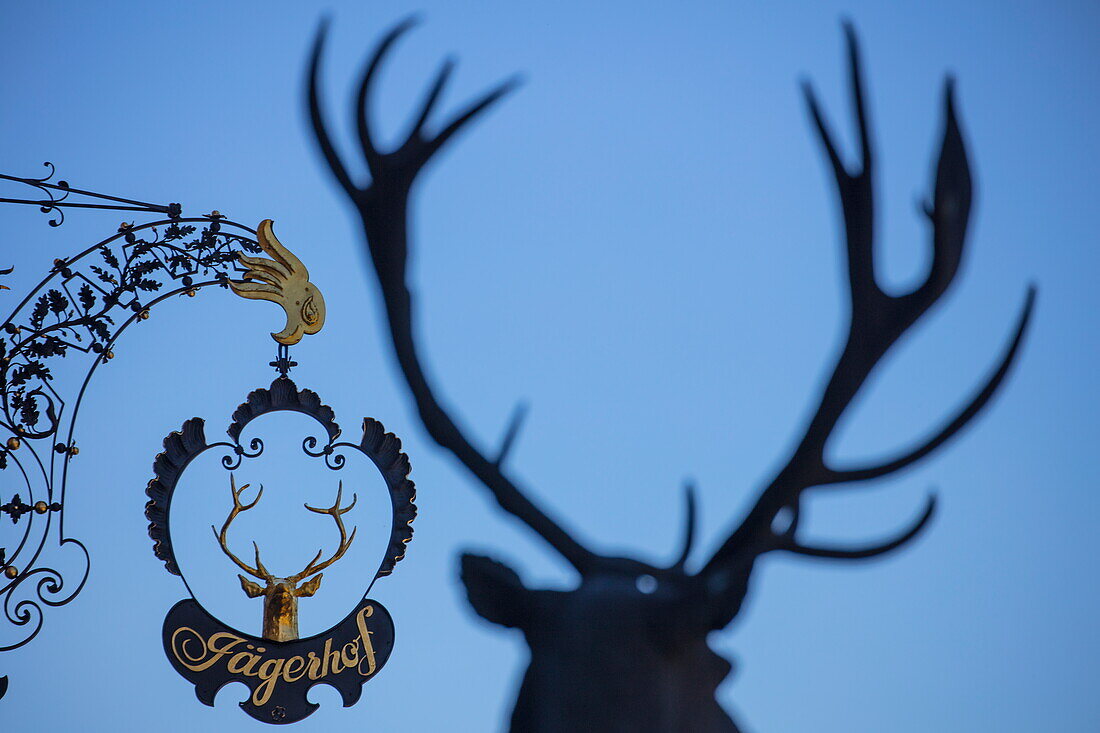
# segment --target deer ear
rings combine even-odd
[[[252,581],[246,578],[242,575],[238,575],[241,582],[241,586],[248,597],[253,598],[264,595],[264,588]]]
[[[299,586],[295,595],[301,597],[309,597],[314,595],[319,588],[324,573],[317,575],[305,583]]]
[[[468,600],[479,615],[490,622],[508,627],[524,628],[529,616],[531,591],[526,588],[515,571],[501,563],[487,557],[468,554],[462,554],[461,559],[461,579],[466,588]]]

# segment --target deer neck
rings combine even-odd
[[[269,590],[264,597],[263,620],[263,637],[270,641],[282,642],[293,641],[299,639],[298,624],[298,598],[294,589],[278,584]]]

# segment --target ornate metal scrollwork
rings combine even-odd
[[[357,497],[341,509],[342,481],[332,508],[305,507],[310,511],[335,517],[342,541],[331,559],[316,564],[321,552],[300,573],[278,578],[265,569],[255,542],[255,566],[244,563],[226,545],[226,531],[235,517],[260,502],[262,485],[250,502],[240,499],[249,484],[237,488],[230,473],[233,507],[220,533],[214,532],[224,552],[244,571],[267,584],[262,586],[240,575],[242,589],[251,597],[276,594],[284,600],[265,605],[263,638],[250,635],[219,622],[193,595],[172,606],[165,619],[163,636],[166,655],[176,671],[195,687],[198,700],[213,707],[217,691],[230,682],[240,682],[249,688],[249,697],[239,705],[247,714],[265,723],[291,723],[307,717],[319,707],[306,699],[310,687],[325,683],[339,690],[346,707],[360,698],[362,686],[383,668],[394,646],[394,623],[384,605],[368,597],[375,580],[391,573],[404,554],[413,532],[415,486],[408,477],[411,467],[398,439],[373,418],[365,418],[359,443],[337,442],[342,432],[331,409],[312,390],[300,389],[283,373],[266,388],[255,389],[235,411],[227,431],[230,441],[208,442],[203,418],[193,417],[164,439],[164,450],[154,459],[154,476],[147,485],[146,518],[155,556],[192,591],[172,546],[172,499],[183,474],[194,461],[209,451],[224,451],[220,465],[229,472],[239,467],[243,458],[256,458],[264,451],[261,439],[253,438],[247,450],[240,441],[244,431],[255,419],[274,412],[296,412],[312,417],[324,439],[309,435],[301,445],[308,456],[323,459],[328,468],[339,471],[347,464],[342,451],[353,450],[370,459],[383,478],[392,509],[389,536],[385,553],[375,573],[362,579],[367,589],[356,607],[340,623],[321,633],[301,640],[298,635],[297,598],[312,596],[320,585],[320,571],[341,557],[354,538],[357,527],[347,536],[341,516],[353,508]],[[253,670],[289,670],[266,675]],[[341,649],[334,657],[329,649]]]
[[[262,454],[263,444],[261,438],[252,438],[247,449],[239,442],[243,431],[254,419],[273,412],[298,412],[315,419],[329,439],[319,450],[316,436],[308,436],[303,442],[304,453],[315,458],[323,458],[330,469],[339,470],[347,463],[340,450],[354,450],[370,459],[384,479],[391,502],[392,520],[387,551],[371,581],[390,574],[404,555],[413,533],[412,523],[416,516],[415,487],[409,476],[411,466],[398,437],[385,431],[383,424],[372,418],[364,418],[359,443],[337,442],[342,433],[331,407],[322,403],[318,394],[308,389],[299,389],[286,375],[280,375],[268,387],[254,390],[232,415],[232,421],[226,431],[230,441],[207,442],[204,419],[195,417],[184,422],[180,430],[171,432],[164,440],[164,450],[154,460],[154,476],[145,490],[150,499],[146,506],[149,534],[154,543],[154,553],[171,574],[181,575],[172,546],[169,517],[172,496],[180,477],[193,460],[208,450],[221,449],[226,451],[221,460],[222,467],[230,471],[240,467],[243,458],[257,458]]]
[[[64,220],[64,208],[91,208],[160,215],[155,221],[122,223],[113,234],[70,257],[55,260],[48,274],[13,308],[0,326],[0,520],[0,550],[0,652],[26,645],[42,629],[43,606],[65,605],[81,591],[91,569],[87,550],[78,539],[67,536],[63,524],[68,465],[80,453],[75,441],[76,421],[84,391],[97,368],[114,357],[114,346],[122,332],[134,322],[147,319],[152,308],[169,298],[193,296],[210,285],[228,288],[232,278],[239,280],[247,270],[237,259],[243,253],[261,253],[253,228],[231,221],[217,211],[198,217],[183,217],[180,204],[159,205],[73,188],[65,181],[52,182],[54,167],[48,163],[49,175],[39,179],[0,174],[0,180],[36,190],[45,198],[0,198],[0,202],[37,206],[43,213],[57,214],[48,224],[58,227]],[[61,572],[43,564],[55,551],[75,545],[81,565],[79,576],[66,582]],[[84,372],[51,369],[59,359],[83,356],[88,366]]]
[[[58,217],[49,221],[49,226],[58,227],[64,222],[64,208],[104,209],[119,211],[130,211],[162,214],[170,218],[178,218],[181,214],[181,205],[177,203],[159,205],[72,188],[66,180],[59,180],[55,183],[50,182],[56,172],[53,164],[47,161],[43,165],[50,171],[42,178],[22,177],[0,174],[0,180],[6,180],[32,187],[41,193],[46,198],[38,199],[10,198],[0,198],[0,203],[14,203],[38,206],[41,212],[46,214],[53,213]],[[93,199],[101,203],[67,200],[70,194],[75,194],[79,198]],[[54,192],[60,192],[59,196]]]
[[[392,507],[392,522],[385,553],[357,607],[341,622],[318,637],[298,638],[297,598],[312,596],[320,586],[323,570],[341,558],[356,536],[346,534],[342,517],[356,505],[341,506],[342,482],[331,507],[304,507],[333,518],[342,539],[335,554],[323,561],[320,553],[297,574],[276,578],[261,565],[258,546],[254,568],[238,558],[226,544],[226,529],[234,517],[260,500],[243,505],[231,478],[234,505],[217,540],[231,560],[265,585],[240,577],[245,594],[265,597],[263,638],[239,634],[208,614],[193,597],[176,604],[165,619],[165,650],[177,672],[194,684],[200,700],[212,705],[217,689],[232,680],[243,681],[253,693],[241,706],[250,716],[274,724],[303,719],[318,707],[306,698],[312,685],[324,683],[339,688],[346,706],[358,700],[363,684],[381,670],[393,648],[394,622],[381,604],[366,597],[376,580],[392,571],[411,539],[415,492],[399,440],[371,418],[364,419],[360,443],[337,442],[341,434],[332,410],[311,390],[299,390],[286,374],[293,365],[287,348],[323,328],[326,301],[303,263],[276,238],[269,218],[254,230],[217,213],[185,218],[178,204],[159,205],[72,188],[66,181],[51,182],[54,166],[46,164],[50,174],[40,179],[0,175],[0,180],[34,189],[42,198],[0,198],[0,202],[37,206],[55,227],[63,224],[65,208],[94,208],[165,216],[149,222],[123,221],[114,233],[73,256],[55,260],[50,271],[12,310],[0,326],[0,520],[0,562],[0,653],[26,645],[42,629],[44,606],[64,606],[80,592],[89,576],[90,554],[79,540],[66,534],[63,522],[70,463],[79,453],[74,434],[81,403],[95,369],[113,359],[115,342],[131,323],[149,318],[151,308],[172,297],[192,297],[209,285],[225,288],[244,298],[267,300],[281,307],[287,319],[282,331],[271,334],[280,347],[273,365],[279,375],[268,388],[254,390],[233,414],[226,441],[207,443],[202,419],[192,418],[164,440],[165,451],[157,456],[146,511],[155,554],[171,573],[184,577],[173,553],[170,527],[171,497],[181,474],[196,456],[211,450],[222,451],[220,465],[229,472],[264,454],[264,441],[256,436],[242,444],[242,432],[256,417],[277,411],[295,411],[312,417],[322,429],[301,442],[305,453],[337,471],[347,463],[343,451],[354,450],[370,459],[382,475]],[[247,651],[261,671],[286,667],[285,674],[243,671],[234,664],[211,667],[229,651],[220,641],[231,637]],[[71,545],[78,549],[79,571],[75,579],[44,563]],[[60,359],[84,356],[85,371],[55,368]],[[8,689],[8,677],[0,677],[0,698]]]

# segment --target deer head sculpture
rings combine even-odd
[[[239,514],[254,507],[262,497],[264,487],[260,487],[254,500],[246,504],[241,504],[241,495],[251,484],[246,484],[238,489],[231,473],[230,482],[233,506],[220,531],[212,527],[222,551],[239,567],[251,576],[265,582],[262,586],[238,574],[243,591],[251,598],[263,596],[263,638],[271,641],[282,642],[298,640],[298,598],[313,596],[320,587],[324,570],[343,556],[354,540],[356,528],[348,536],[341,517],[353,509],[358,498],[353,494],[353,504],[341,509],[342,487],[341,481],[334,505],[328,508],[317,508],[304,504],[305,508],[312,512],[332,516],[340,535],[339,546],[328,560],[320,561],[324,549],[318,552],[302,571],[286,577],[276,577],[266,569],[261,561],[259,547],[254,541],[255,567],[251,567],[239,559],[227,546],[227,532],[230,525]]]
[[[322,26],[312,51],[307,98],[314,133],[327,164],[359,214],[381,292],[396,356],[427,433],[471,472],[505,512],[527,525],[579,574],[578,587],[568,591],[528,590],[515,571],[490,558],[464,554],[461,575],[474,610],[488,621],[522,631],[532,654],[512,715],[512,731],[677,731],[697,733],[738,730],[714,696],[731,666],[707,646],[707,634],[726,627],[741,610],[757,560],[774,551],[850,562],[880,556],[911,542],[931,520],[936,504],[932,494],[915,522],[890,539],[861,547],[832,547],[804,543],[798,533],[803,492],[857,484],[893,474],[927,456],[954,436],[986,406],[1012,366],[1032,312],[1035,293],[1032,288],[999,362],[971,399],[926,440],[885,462],[841,468],[827,462],[824,449],[835,427],[881,358],[942,297],[956,277],[964,249],[972,196],[970,169],[956,114],[951,80],[944,86],[944,127],[932,198],[924,207],[931,230],[931,264],[927,279],[907,294],[884,293],[874,277],[873,214],[874,158],[865,109],[856,36],[846,25],[852,95],[859,150],[858,168],[851,170],[841,160],[811,87],[804,88],[808,109],[835,177],[844,214],[850,302],[847,338],[803,436],[783,466],[765,486],[740,524],[694,572],[686,568],[694,537],[695,504],[691,488],[686,491],[687,517],[683,551],[671,567],[658,567],[629,558],[600,555],[545,513],[505,470],[505,461],[524,414],[517,410],[495,456],[477,448],[439,401],[422,367],[413,330],[413,300],[406,274],[408,197],[420,171],[455,134],[513,88],[512,80],[497,86],[430,134],[427,124],[453,66],[444,64],[424,99],[406,140],[390,151],[378,150],[366,109],[377,70],[392,45],[412,24],[406,20],[385,35],[365,65],[354,101],[357,136],[370,181],[360,186],[335,150],[320,103],[318,85],[325,30]]]

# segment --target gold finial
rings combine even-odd
[[[281,332],[271,334],[278,343],[289,346],[298,343],[305,334],[315,334],[321,330],[325,320],[325,303],[321,291],[309,281],[309,272],[302,262],[285,247],[275,236],[272,229],[273,220],[267,219],[259,223],[257,240],[261,249],[270,256],[271,260],[243,255],[239,255],[239,261],[248,268],[241,282],[230,281],[229,286],[235,294],[245,298],[267,300],[282,307],[286,315],[286,325]]]

